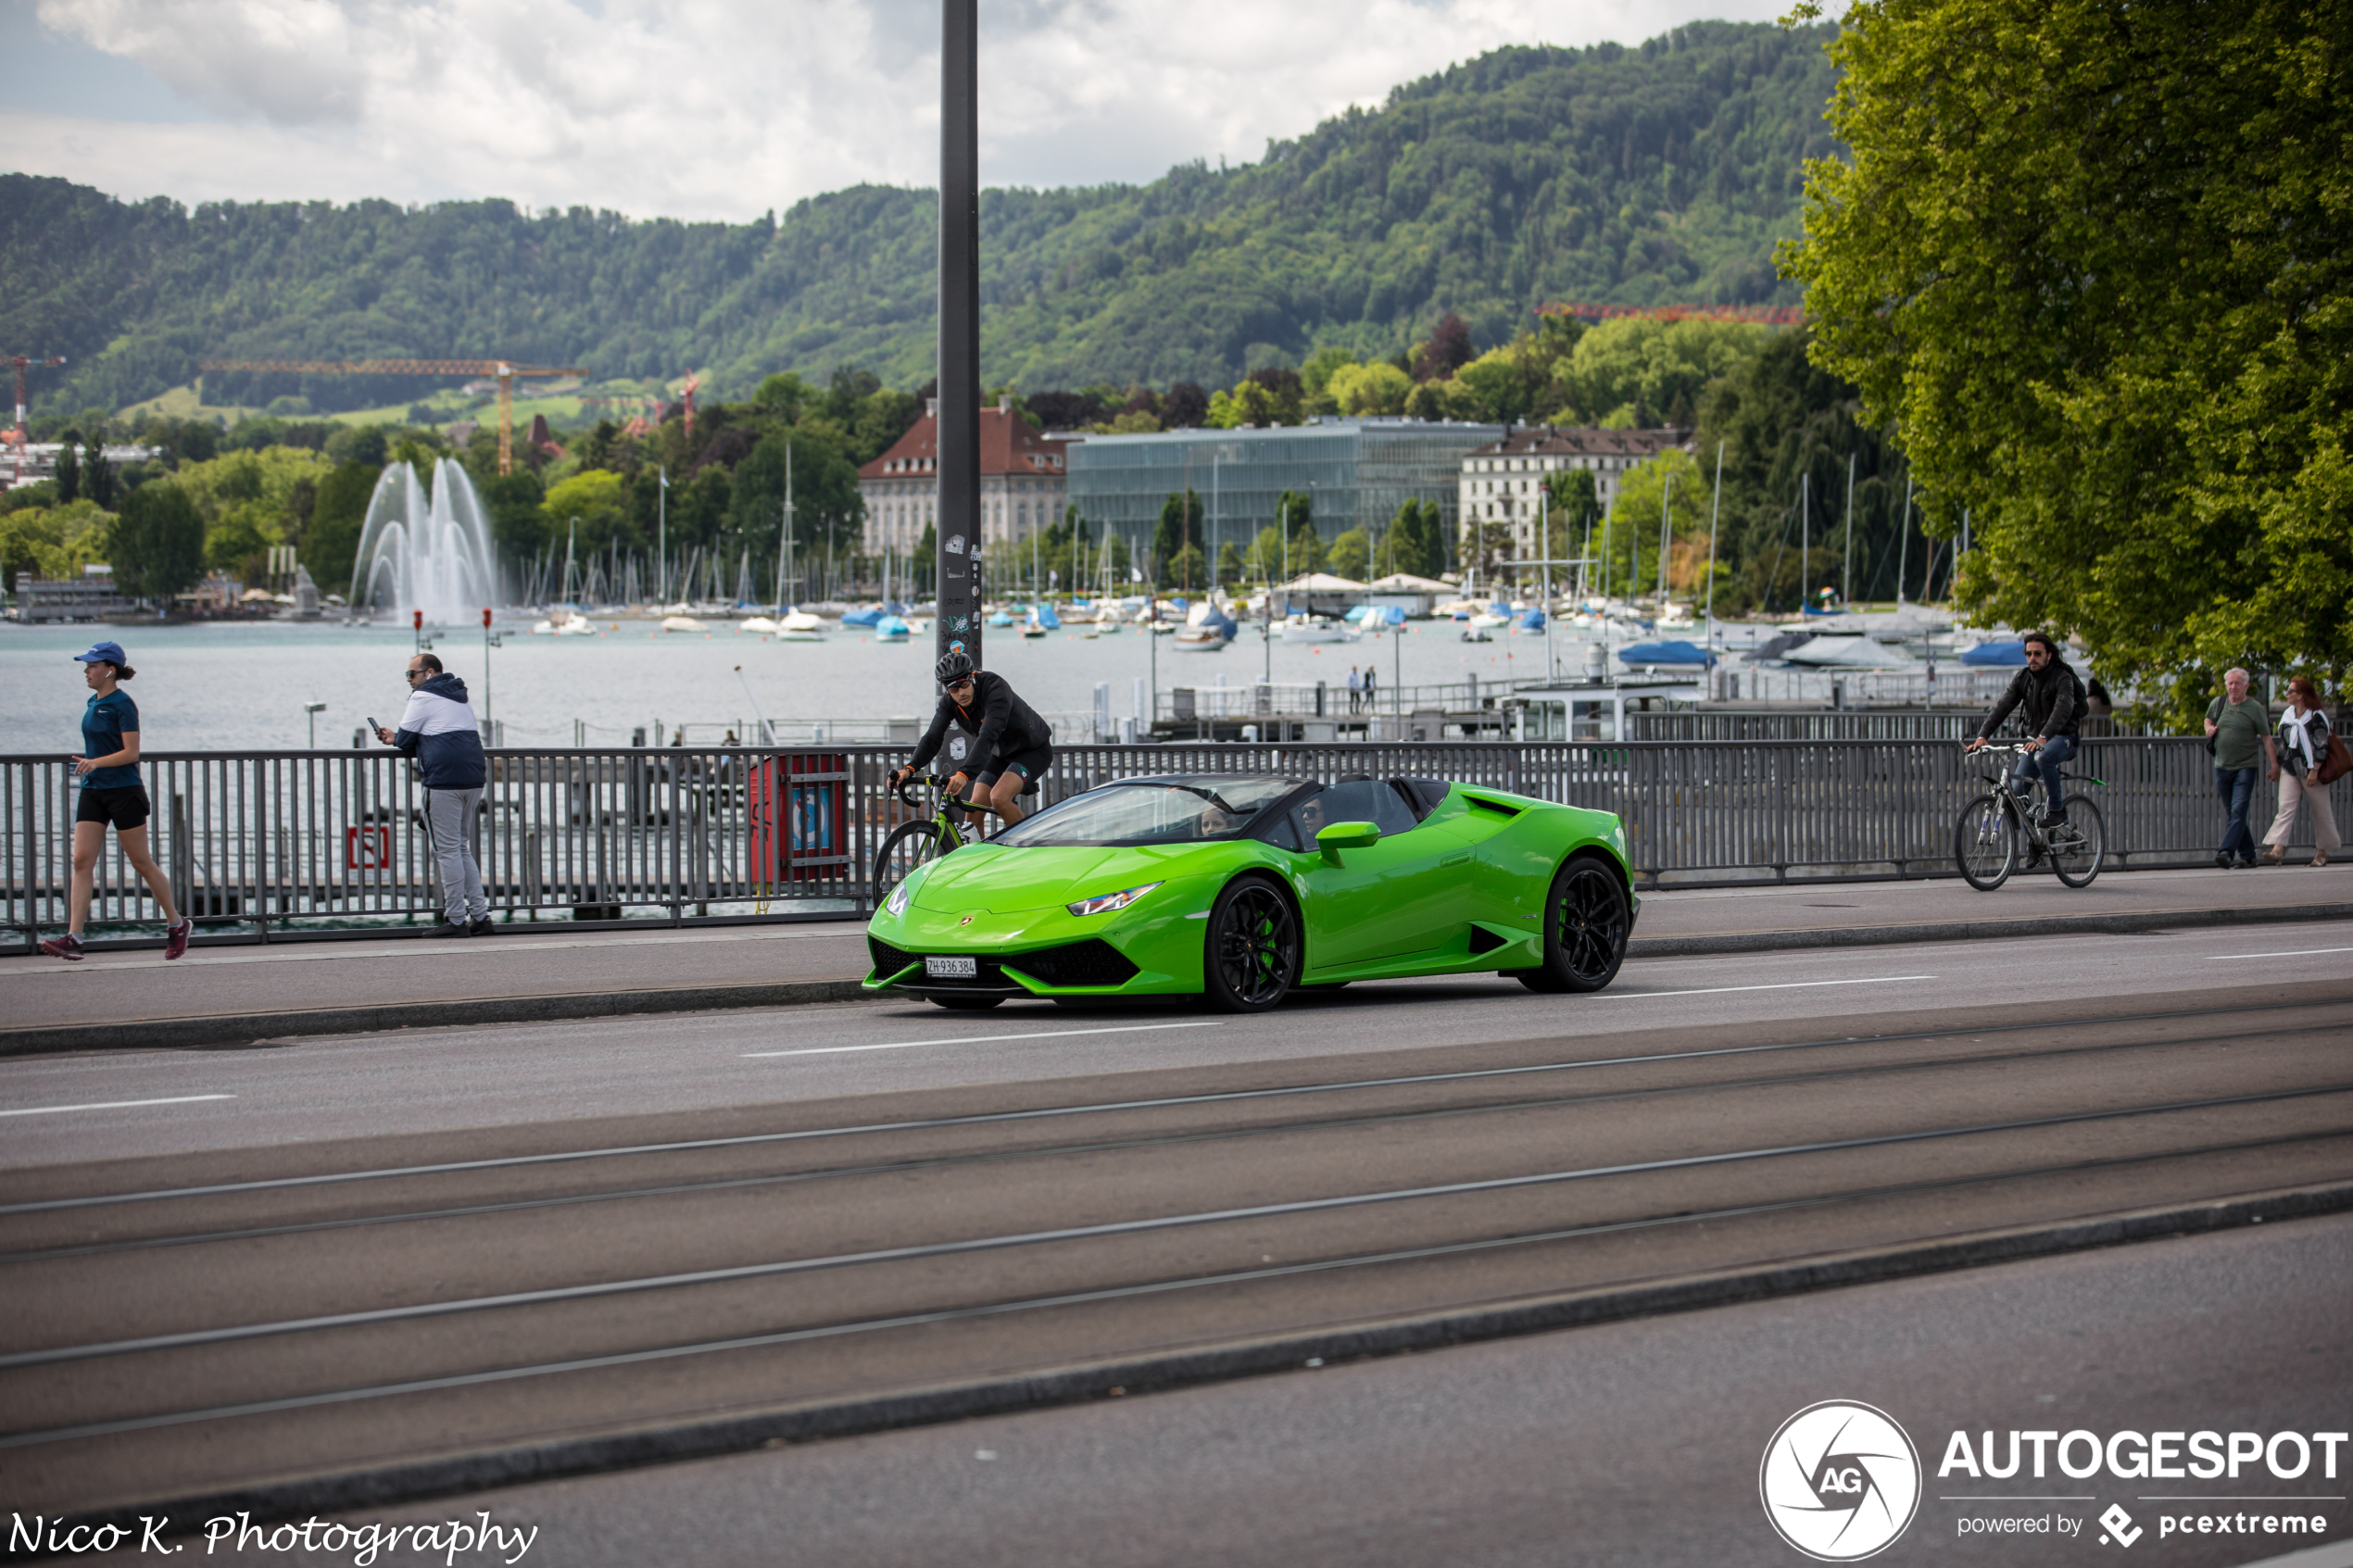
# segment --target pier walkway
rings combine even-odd
[[[304,1035],[856,1000],[866,963],[862,920],[818,923],[566,932],[546,929],[463,941],[202,942],[182,960],[168,964],[157,950],[103,952],[77,965],[38,957],[0,957],[0,1055],[118,1048],[228,1047]],[[2184,870],[2107,873],[2089,890],[2070,891],[2045,877],[2020,877],[1993,895],[1977,895],[1957,881],[1806,884],[1645,894],[1631,952],[1642,958],[2061,935],[2073,931],[2133,932],[2353,918],[2353,866],[2290,867],[2253,872]]]

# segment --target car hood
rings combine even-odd
[[[913,907],[933,911],[1007,913],[1057,905],[1209,870],[1205,858],[1232,847],[1223,843],[1143,847],[1001,847],[983,844],[959,849],[929,867],[912,899]]]

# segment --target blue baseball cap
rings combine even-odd
[[[127,656],[120,644],[110,641],[103,641],[94,645],[87,652],[74,657],[77,662],[90,663],[103,661],[120,666],[128,665]]]

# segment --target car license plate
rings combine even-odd
[[[927,956],[925,960],[925,971],[927,978],[977,978],[976,959],[969,956]]]

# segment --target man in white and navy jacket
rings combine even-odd
[[[493,929],[479,868],[469,840],[486,779],[486,760],[463,682],[446,672],[436,656],[421,652],[410,659],[406,673],[411,690],[397,733],[379,728],[379,738],[416,760],[428,793],[428,816],[445,907],[445,922],[427,935],[435,937],[463,937],[489,935]]]

